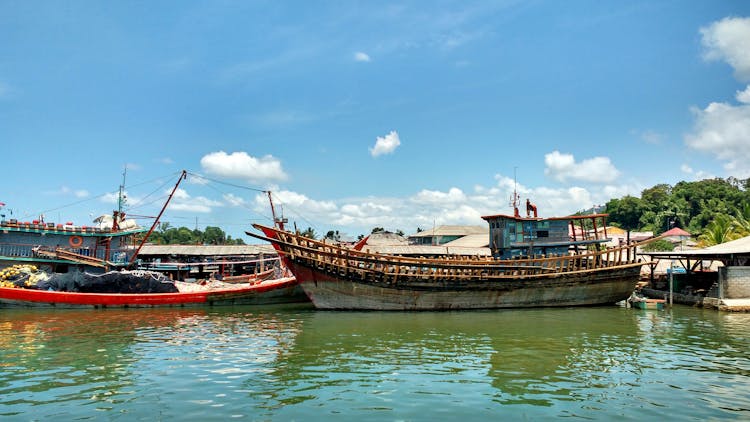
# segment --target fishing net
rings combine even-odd
[[[113,271],[101,274],[93,274],[77,271],[59,274],[51,274],[49,279],[36,283],[37,288],[43,290],[90,293],[174,293],[178,292],[174,283],[162,274],[154,272],[137,270],[139,271]]]

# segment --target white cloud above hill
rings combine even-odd
[[[695,106],[692,110],[695,119],[692,131],[685,136],[685,144],[692,149],[704,152],[714,156],[724,163],[724,168],[728,175],[741,178],[750,177],[750,84],[745,89],[736,93],[737,105],[726,102],[712,102],[702,109]],[[704,57],[709,60],[723,60],[733,67],[735,77],[740,81],[750,80],[750,18],[729,17],[713,23],[707,27],[701,29]]]
[[[274,182],[287,180],[288,176],[283,169],[280,160],[270,155],[268,155],[258,158],[241,151],[228,154],[223,151],[216,151],[208,154],[201,158],[200,163],[204,171],[209,174],[217,176],[249,181],[257,183],[268,182]]]
[[[702,43],[704,47],[704,58],[707,60],[720,60],[724,61],[733,67],[737,79],[742,81],[750,80],[750,35],[750,18],[744,17],[728,17],[700,29],[702,37]]]

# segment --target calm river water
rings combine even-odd
[[[611,307],[426,313],[322,312],[303,306],[196,309],[52,310],[0,309],[0,420],[225,420],[231,418],[250,420],[441,420],[534,419],[560,417],[579,419],[750,419],[750,314],[733,314],[682,307],[660,312]]]

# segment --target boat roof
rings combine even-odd
[[[139,227],[123,230],[113,231],[90,227],[82,226],[69,227],[65,228],[61,227],[47,227],[39,225],[11,224],[3,222],[0,226],[0,231],[7,232],[30,233],[42,233],[54,235],[77,236],[113,237],[124,236],[147,232],[148,228]]]
[[[273,247],[269,244],[247,245],[161,245],[145,244],[139,253],[140,256],[157,255],[173,255],[196,256],[242,256],[264,254],[268,254],[275,255],[276,253]]]
[[[488,235],[488,227],[477,225],[442,225],[434,228],[427,229],[409,236],[409,238],[414,238],[438,236],[463,236],[479,234]]]
[[[442,245],[448,247],[458,247],[479,248],[483,248],[488,247],[489,243],[489,237],[486,229],[485,232],[481,234],[470,234]]]
[[[473,256],[491,256],[491,252],[489,248],[485,247],[467,247],[440,245],[408,245],[404,246],[396,245],[366,245],[362,250],[366,252],[390,255],[415,256],[450,255]]]
[[[580,220],[600,218],[605,218],[609,216],[609,214],[603,213],[601,214],[594,214],[572,215],[561,217],[532,217],[516,216],[500,214],[494,215],[484,216],[480,217],[485,220],[496,219],[507,219],[519,221],[541,221],[564,220]]]

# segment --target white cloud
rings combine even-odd
[[[398,133],[396,131],[392,131],[384,137],[377,137],[374,147],[369,149],[370,152],[373,157],[377,157],[381,155],[393,153],[400,144],[401,144]]]
[[[169,210],[206,213],[210,213],[214,207],[218,207],[223,205],[222,203],[202,196],[192,197],[188,192],[181,188],[175,189],[175,191],[169,206]],[[170,194],[167,190],[166,194]]]
[[[370,56],[367,54],[363,52],[356,52],[354,55],[354,60],[358,62],[370,62],[371,60]]]
[[[735,76],[740,80],[746,80],[750,79],[750,49],[748,45],[750,38],[750,18],[731,17],[727,17],[708,26],[700,29],[702,36],[702,42],[705,49],[704,56],[707,60],[721,60],[725,61],[733,67],[735,72]]]
[[[712,103],[702,110],[696,108],[692,110],[695,117],[693,132],[685,136],[685,143],[691,148],[711,154],[725,162],[724,168],[730,175],[742,178],[750,176],[750,104],[744,104],[736,106],[725,103]]]
[[[710,173],[700,170],[697,171],[687,164],[682,164],[680,168],[683,173],[690,176],[692,180],[699,181],[697,180],[712,179],[717,177]]]
[[[417,195],[412,198],[412,201],[422,204],[453,204],[466,202],[467,198],[466,195],[459,189],[454,187],[447,192],[434,191],[430,190],[423,190],[417,193]]]
[[[199,175],[191,173],[189,173],[187,178],[186,180],[189,184],[198,185],[207,185],[210,181]]]
[[[234,207],[243,206],[247,203],[245,199],[235,195],[231,193],[228,193],[223,195],[223,200],[231,206],[236,206]]]
[[[739,104],[735,105],[724,102],[712,102],[705,109],[691,108],[695,119],[693,130],[684,137],[685,144],[692,149],[708,153],[723,161],[725,171],[732,176],[743,178],[750,176],[750,85],[745,90],[736,92],[735,97]],[[701,29],[702,41],[705,48],[704,57],[709,60],[724,60],[733,67],[736,77],[741,80],[750,79],[750,18],[727,17]]]
[[[430,228],[434,225],[486,225],[485,221],[480,218],[484,215],[513,214],[509,199],[515,187],[519,193],[521,201],[519,212],[525,216],[525,202],[527,198],[537,205],[540,217],[562,216],[603,204],[612,198],[642,192],[643,186],[637,186],[608,184],[592,189],[581,186],[574,186],[561,188],[529,187],[515,183],[511,177],[497,175],[493,186],[474,186],[470,193],[456,187],[443,191],[423,189],[406,198],[378,197],[351,198],[332,201],[315,200],[297,192],[274,190],[274,203],[278,205],[277,214],[283,212],[290,222],[301,228],[312,226],[320,235],[331,229],[357,234],[367,234],[374,227],[383,227],[389,230],[402,230],[408,234],[416,232],[417,227],[424,229]],[[255,209],[262,215],[270,216],[268,200],[266,194],[258,194],[255,199]]]
[[[77,198],[86,198],[91,194],[87,190],[83,189],[71,189],[70,187],[63,185],[58,190],[43,192],[48,195],[52,195],[73,196]]]
[[[635,130],[631,132],[631,133],[638,137],[642,140],[647,143],[656,145],[662,143],[665,137],[664,135],[652,130],[648,130],[640,131]]]
[[[736,98],[738,102],[745,104],[750,104],[750,85],[748,85],[744,91],[738,91],[736,94]]]
[[[561,182],[565,182],[568,180],[576,180],[594,183],[609,183],[614,181],[618,178],[620,173],[607,157],[596,157],[576,163],[575,158],[572,154],[563,154],[558,151],[554,151],[545,155],[545,174]]]
[[[282,214],[293,213],[293,214],[313,217],[328,216],[337,216],[338,206],[333,201],[320,201],[311,199],[305,195],[290,191],[275,189],[272,193],[274,204],[277,214]],[[254,208],[258,213],[270,215],[270,204],[266,193],[255,195]]]
[[[256,182],[281,181],[286,180],[287,176],[283,169],[280,161],[273,156],[269,155],[259,158],[251,156],[245,152],[234,152],[228,155],[224,150],[207,154],[200,161],[202,167],[207,173],[219,176]]]

